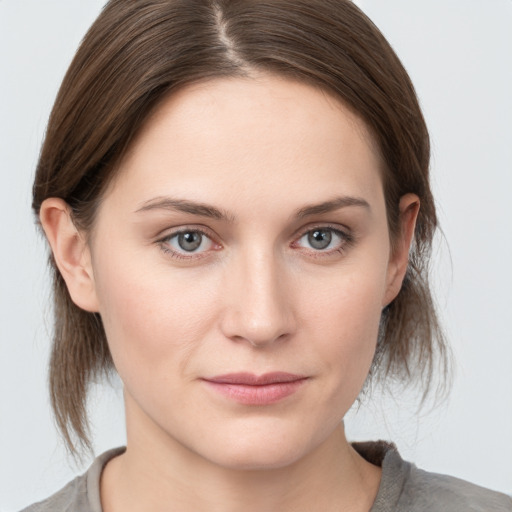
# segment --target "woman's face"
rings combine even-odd
[[[191,86],[167,99],[147,124],[120,165],[120,172],[101,203],[91,242],[91,264],[97,308],[102,318],[115,365],[124,383],[129,437],[158,439],[204,461],[235,468],[267,468],[288,465],[323,445],[333,434],[363,386],[374,354],[381,310],[396,294],[396,266],[392,258],[378,156],[363,123],[329,95],[308,86],[264,74],[254,79],[225,79]]]

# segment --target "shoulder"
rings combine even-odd
[[[59,491],[44,501],[36,503],[22,510],[21,512],[77,512],[88,511],[88,509],[78,508],[80,503],[84,501],[87,493],[86,486],[86,475],[82,475],[75,478]]]
[[[56,493],[45,500],[34,504],[22,510],[21,512],[102,512],[100,498],[100,484],[101,472],[109,460],[123,452],[126,448],[118,448],[108,451],[97,457],[86,473],[77,477]]]
[[[446,512],[512,512],[512,498],[507,496],[454,477],[424,471],[411,464],[408,477],[405,481],[401,499],[404,504],[404,509],[411,510],[410,506],[415,505],[414,510],[423,511],[442,510]]]
[[[512,498],[454,477],[429,472],[419,469],[415,465],[403,460],[393,444],[383,442],[371,443],[353,443],[354,448],[368,461],[382,467],[382,477],[376,500],[370,512],[512,512]]]

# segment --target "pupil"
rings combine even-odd
[[[188,252],[193,251],[198,248],[201,244],[202,240],[202,235],[197,232],[187,232],[179,234],[178,239],[178,243],[181,249]]]
[[[332,239],[332,235],[330,231],[322,230],[316,230],[311,232],[308,236],[308,240],[311,246],[317,249],[324,249],[328,247]]]

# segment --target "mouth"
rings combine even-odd
[[[257,375],[249,373],[233,373],[202,379],[205,384],[211,389],[229,399],[244,405],[269,405],[280,401],[288,397],[298,391],[309,377],[283,372],[273,372],[261,375]]]

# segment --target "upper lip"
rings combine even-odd
[[[237,373],[232,373],[206,378],[204,380],[215,383],[224,384],[229,384],[248,385],[259,386],[280,383],[285,383],[292,382],[304,379],[305,376],[283,372],[271,372],[260,375],[244,372]]]

